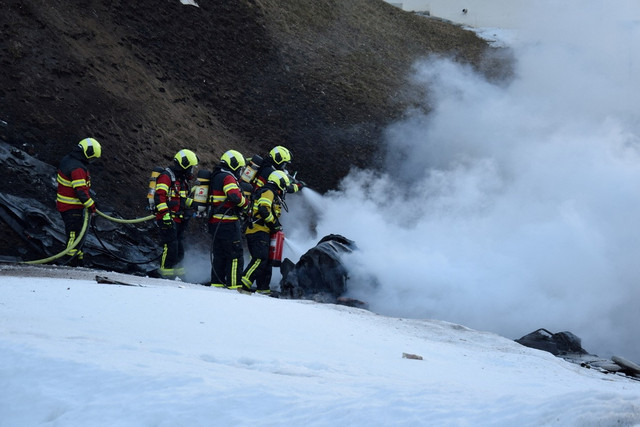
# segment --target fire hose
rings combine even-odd
[[[96,213],[101,216],[111,221],[118,223],[130,224],[142,222],[153,219],[156,217],[153,215],[149,215],[149,216],[132,219],[125,219],[115,218],[108,215],[96,209]]]
[[[26,264],[44,264],[59,258],[67,254],[78,246],[83,239],[87,229],[89,221],[89,215],[87,214],[87,210],[85,207],[84,212],[84,218],[83,225],[80,231],[79,235],[71,245],[61,252],[57,254],[43,259],[23,262]]]
[[[84,210],[84,218],[83,225],[78,236],[72,244],[59,253],[43,259],[22,262],[26,264],[45,264],[55,260],[64,256],[74,249],[82,242],[87,230],[89,222],[89,216],[87,213],[87,209]],[[153,219],[156,216],[152,215],[144,217],[132,219],[121,219],[110,216],[96,209],[97,214],[113,222],[124,224],[130,224],[137,223]],[[96,233],[96,237],[104,249],[112,256],[120,260],[127,261],[117,256],[107,249]],[[148,261],[142,262],[137,262],[134,264],[143,264],[153,262],[159,258],[159,256]],[[92,223],[92,227],[95,233],[97,231]]]

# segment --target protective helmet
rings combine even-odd
[[[177,166],[184,170],[188,170],[193,167],[198,165],[198,159],[196,155],[193,151],[186,149],[181,149],[174,157],[174,161]]]
[[[273,161],[275,165],[282,165],[288,163],[292,161],[292,157],[290,151],[286,148],[282,146],[276,146],[270,151],[269,156]]]
[[[268,183],[274,183],[281,191],[285,192],[290,183],[290,180],[287,174],[284,171],[276,170],[270,174],[268,178]]]
[[[229,150],[223,154],[221,158],[221,162],[225,165],[232,171],[235,173],[239,172],[241,168],[243,168],[246,164],[245,160],[242,154],[235,150]]]
[[[78,147],[80,148],[84,155],[87,160],[93,161],[101,157],[101,147],[100,143],[96,140],[92,138],[85,138],[78,143]]]

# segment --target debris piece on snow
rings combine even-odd
[[[419,360],[423,360],[423,357],[415,354],[405,353],[403,351],[402,356],[403,358],[408,359]]]
[[[556,333],[552,333],[543,328],[537,330],[526,335],[515,341],[522,345],[533,348],[549,352],[557,356],[561,356],[569,354],[573,355],[588,354],[588,352],[581,347],[581,339],[572,333],[567,331]]]
[[[605,373],[616,373],[625,374],[633,379],[640,378],[640,366],[626,359],[616,356],[614,356],[611,360],[599,358],[598,356],[589,353],[581,347],[581,340],[571,332],[566,332],[552,333],[545,329],[541,328],[514,341],[525,346],[549,352],[568,361],[590,369],[592,368]]]
[[[143,285],[116,280],[105,276],[96,275],[95,278],[96,282],[102,284],[110,284],[127,286],[144,287]]]
[[[613,356],[611,360],[622,368],[621,371],[626,374],[635,376],[640,377],[640,365],[621,357],[617,356]]]

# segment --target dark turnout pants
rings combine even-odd
[[[161,220],[157,221],[159,231],[160,243],[163,247],[160,269],[160,274],[165,277],[184,276],[184,268],[178,266],[184,258],[184,253],[183,234],[186,226],[186,222],[174,222],[172,227],[167,227]]]
[[[213,236],[212,253],[211,286],[225,287],[236,289],[241,286],[240,277],[244,266],[242,242],[241,225],[239,221],[228,222],[209,223],[209,233]]]
[[[84,208],[80,209],[72,209],[60,213],[64,223],[67,241],[66,246],[67,248],[74,244],[79,237],[84,223]],[[83,248],[86,232],[81,241],[61,260],[65,265],[76,266],[84,266],[84,257]]]
[[[269,260],[270,234],[263,231],[259,231],[252,233],[246,235],[248,248],[251,255],[251,259],[248,266],[243,273],[242,281],[246,288],[250,288],[253,282],[256,282],[257,291],[266,291],[270,289],[270,283],[272,275],[272,266]]]

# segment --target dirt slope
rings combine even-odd
[[[405,84],[412,62],[431,53],[444,53],[491,71],[497,63],[485,60],[486,43],[458,26],[404,12],[380,0],[202,0],[199,7],[180,4],[180,0],[110,0],[0,0],[0,138],[53,165],[79,140],[90,135],[103,142],[103,159],[91,169],[98,200],[117,206],[123,214],[141,215],[148,173],[155,164],[166,165],[182,146],[197,151],[203,167],[210,169],[224,151],[233,147],[248,155],[265,152],[277,143],[290,147],[295,155],[292,170],[319,192],[333,188],[350,167],[374,163],[383,127],[400,116],[412,99],[412,89]],[[19,184],[3,191],[20,194]],[[0,175],[9,171],[0,158]]]

